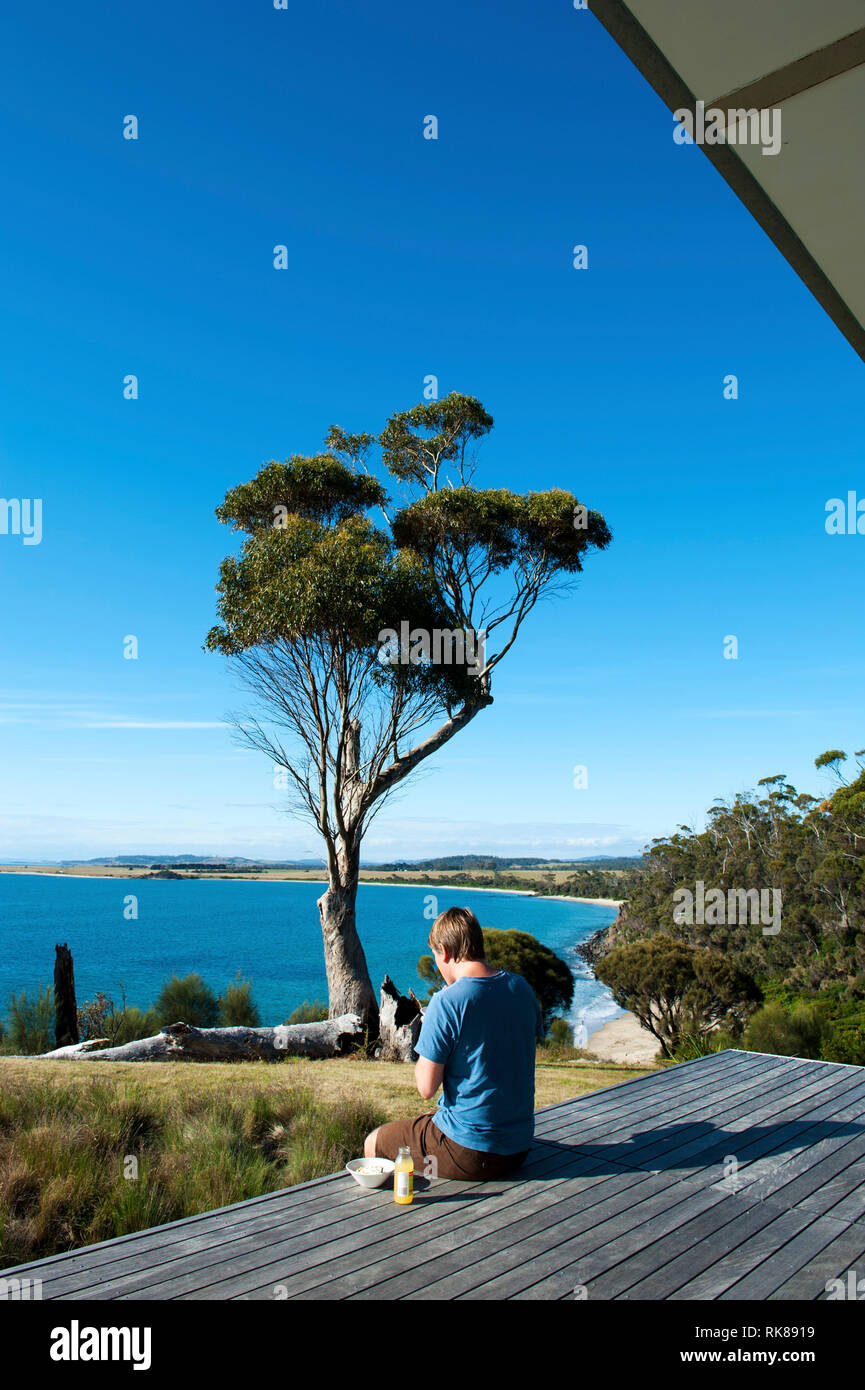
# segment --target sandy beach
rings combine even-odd
[[[609,1021],[589,1036],[586,1049],[603,1060],[636,1065],[652,1064],[661,1048],[657,1039],[642,1026],[634,1015],[626,1013]]]

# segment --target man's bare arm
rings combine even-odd
[[[421,1097],[427,1100],[432,1099],[442,1082],[444,1074],[444,1065],[431,1062],[427,1059],[419,1056],[415,1066],[415,1082]]]

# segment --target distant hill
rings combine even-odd
[[[216,856],[140,854],[134,855],[101,857],[87,860],[65,860],[60,862],[63,867],[90,865],[104,867],[149,867],[155,865],[211,867],[243,867],[256,868],[303,869],[324,868],[324,861],[319,859],[292,861],[255,860],[237,856],[232,857]]]
[[[379,863],[365,861],[361,867],[389,872],[406,871],[464,871],[481,870],[512,871],[524,869],[559,870],[581,870],[590,869],[621,870],[636,867],[642,863],[640,856],[622,857],[602,855],[581,859],[564,860],[539,857],[509,857],[486,855],[455,855],[421,860],[407,860]],[[121,867],[191,867],[292,869],[299,870],[323,869],[327,866],[322,858],[284,861],[249,858],[238,856],[198,855],[187,854],[167,855],[147,854],[104,856],[95,858],[56,861],[64,868],[80,866]],[[50,861],[30,861],[45,863]]]
[[[442,871],[543,869],[552,870],[601,868],[610,870],[632,868],[642,864],[640,856],[626,857],[602,856],[576,860],[561,860],[532,857],[507,857],[472,855],[461,855],[415,861],[399,861],[363,866],[393,872],[403,870],[437,870]]]

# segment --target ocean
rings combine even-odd
[[[252,983],[252,994],[265,1024],[281,1023],[303,1000],[328,999],[316,900],[324,889],[322,883],[219,880],[137,880],[0,873],[0,1017],[7,1013],[9,995],[53,982],[54,945],[65,941],[73,955],[78,1004],[103,991],[116,1001],[145,1008],[153,1003],[167,977],[198,972],[218,995],[238,972]],[[567,961],[576,979],[571,1021],[582,1017],[589,1032],[622,1012],[573,948],[616,917],[615,907],[474,890],[363,884],[358,894],[358,927],[376,991],[387,972],[403,993],[411,986],[423,998],[426,988],[416,973],[417,960],[428,951],[426,943],[432,916],[453,905],[469,905],[485,927],[527,931]]]

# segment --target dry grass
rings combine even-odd
[[[289,1057],[277,1065],[264,1062],[232,1063],[138,1063],[23,1060],[0,1057],[0,1090],[13,1081],[28,1083],[37,1078],[74,1084],[90,1083],[97,1077],[115,1082],[125,1077],[155,1090],[169,1086],[179,1098],[230,1087],[233,1095],[264,1088],[277,1094],[299,1084],[311,1088],[322,1103],[364,1098],[384,1108],[392,1119],[422,1112],[425,1105],[415,1089],[412,1066],[400,1063],[386,1063],[355,1058],[316,1060]],[[654,1069],[591,1061],[552,1062],[545,1059],[543,1050],[539,1050],[536,1071],[536,1109],[641,1075]]]

